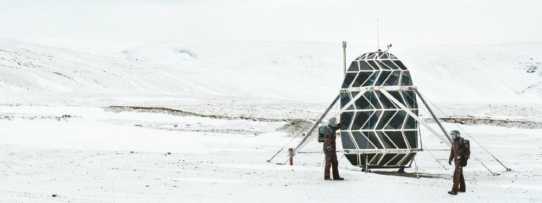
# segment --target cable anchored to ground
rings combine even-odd
[[[448,170],[431,152],[432,151],[428,150],[429,154],[442,166],[445,170]],[[422,147],[427,148],[427,147],[422,144]]]
[[[483,146],[472,136],[469,134],[462,128],[456,123],[454,123],[456,126],[464,132],[470,138],[477,144],[485,151],[494,159],[500,164],[508,171],[511,171],[511,168],[510,168],[505,165],[497,158]],[[449,117],[448,115],[447,115],[439,108],[432,102],[428,100],[431,104],[434,107],[444,115],[444,116]],[[487,168],[480,160],[473,155],[482,165]],[[492,172],[492,171],[488,169],[494,176],[496,174]],[[421,94],[420,92],[419,94]]]
[[[275,154],[268,160],[267,161],[267,162],[271,162],[271,160],[272,160],[282,151],[296,138],[303,133],[300,133],[296,135],[285,145]],[[316,118],[320,117],[322,114],[321,112]],[[307,136],[309,135],[304,135]]]

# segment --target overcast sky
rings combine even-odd
[[[391,0],[374,0],[370,1],[352,0],[241,0],[234,1],[218,0],[158,0],[154,1],[114,0],[96,0],[82,1],[54,0],[50,1],[0,0],[0,38],[23,40],[57,39],[64,40],[103,40],[107,41],[124,40],[132,41],[145,40],[251,40],[278,41],[312,41],[335,42],[345,40],[356,43],[369,44],[376,44],[376,18],[380,19],[380,34],[381,44],[388,43],[413,45],[426,44],[501,44],[542,42],[542,1],[538,0]]]

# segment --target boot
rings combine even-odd
[[[340,177],[336,178],[333,179],[335,180],[344,180],[344,178]]]
[[[327,182],[327,180],[331,181],[332,179],[329,177],[327,176],[324,178]]]
[[[458,192],[466,192],[466,189],[459,189]]]
[[[457,195],[457,192],[453,191],[448,191],[448,194],[455,195]]]

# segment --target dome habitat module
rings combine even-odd
[[[368,52],[353,60],[347,71],[341,88],[340,99],[340,109],[347,108],[341,113],[341,117],[349,118],[340,131],[341,138],[345,156],[353,165],[362,167],[375,168],[401,168],[410,166],[417,152],[421,150],[419,144],[419,133],[418,122],[403,109],[387,97],[381,90],[385,90],[412,113],[418,116],[418,108],[415,91],[411,88],[413,84],[409,71],[401,61],[391,53],[385,52]]]

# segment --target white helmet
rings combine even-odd
[[[457,130],[452,130],[450,133],[451,136],[453,140],[454,140],[460,137],[460,132]]]
[[[328,122],[326,121],[321,121],[321,126],[327,126],[328,124]]]
[[[337,118],[333,117],[329,119],[329,126],[334,127],[336,127],[337,126],[336,119]]]

